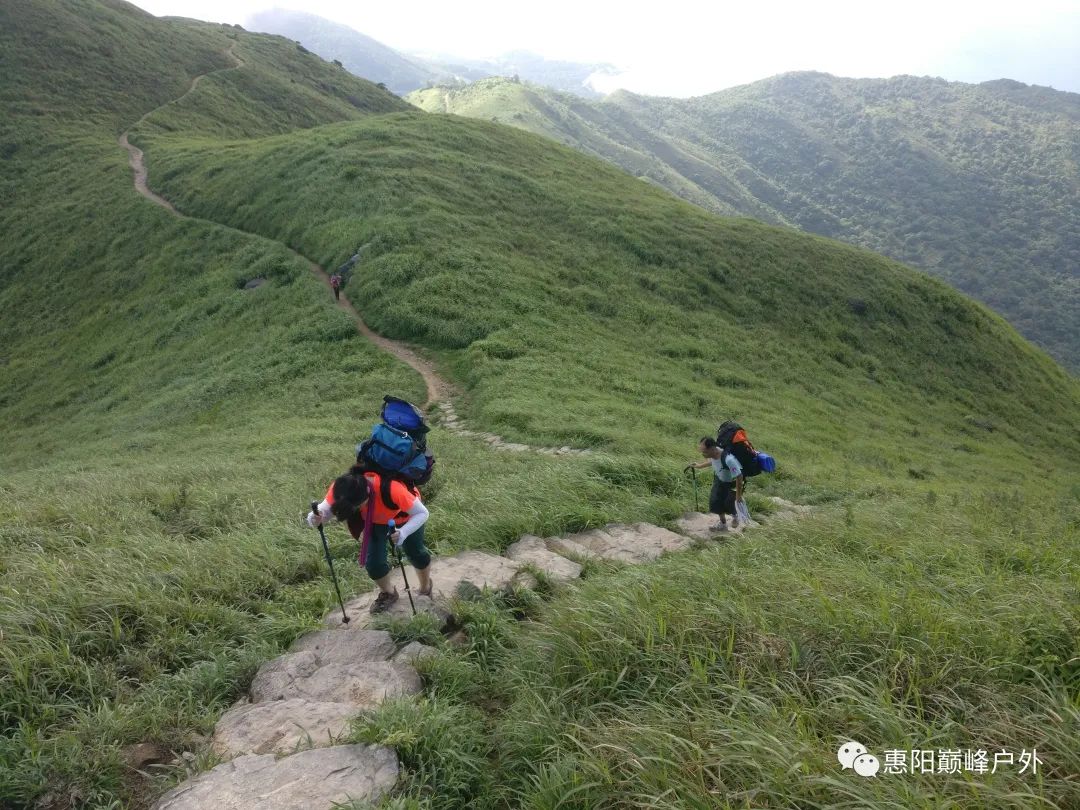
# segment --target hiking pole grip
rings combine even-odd
[[[392,548],[402,574],[405,589],[408,596],[413,616],[417,613],[405,571],[401,554],[397,546],[393,541],[392,536],[396,528],[396,520],[390,519],[387,524],[389,532],[387,538]]]
[[[348,624],[350,619],[345,610],[335,570],[334,569],[323,527],[320,522],[318,528],[324,551],[325,558],[328,564],[342,614],[342,620],[343,624]],[[315,501],[311,501],[311,511],[317,518],[320,517],[318,509],[318,503]]]

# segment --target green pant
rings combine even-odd
[[[371,580],[378,580],[390,573],[391,567],[387,558],[390,531],[387,525],[373,524],[366,560],[365,568]],[[401,548],[416,570],[423,570],[430,565],[431,557],[424,544],[424,526],[421,526],[406,538]]]

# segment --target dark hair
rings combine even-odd
[[[699,442],[699,444],[704,444],[707,449],[715,448],[719,445],[716,440],[710,437],[703,437]]]
[[[367,500],[369,493],[368,484],[366,478],[351,471],[335,479],[333,486],[333,504],[331,508],[332,513],[340,520],[347,520]]]

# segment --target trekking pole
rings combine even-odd
[[[343,602],[328,546],[323,527],[320,522],[318,529],[324,550],[325,557],[329,567],[342,614],[344,624],[348,624],[350,620],[345,610]],[[311,505],[312,512],[317,516],[319,515],[317,502],[313,501]]]
[[[413,616],[417,615],[417,613],[403,564],[401,553],[397,546],[389,536],[389,540],[403,577],[404,582],[404,586],[408,596]],[[387,522],[390,536],[395,532],[396,522],[392,519]]]
[[[694,493],[695,509],[696,512],[700,512],[698,488],[698,481],[695,467],[691,465],[690,469],[692,473]]]

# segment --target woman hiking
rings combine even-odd
[[[386,612],[398,599],[397,589],[391,582],[391,566],[388,561],[388,546],[390,542],[403,551],[418,574],[418,594],[432,597],[432,586],[430,574],[431,557],[424,544],[424,525],[430,515],[421,500],[419,491],[393,479],[386,488],[379,474],[354,465],[346,474],[335,479],[322,502],[307,517],[308,525],[316,527],[334,518],[347,524],[350,534],[361,542],[360,563],[381,591],[369,610],[374,614]],[[392,533],[389,525],[392,520],[396,527]]]

